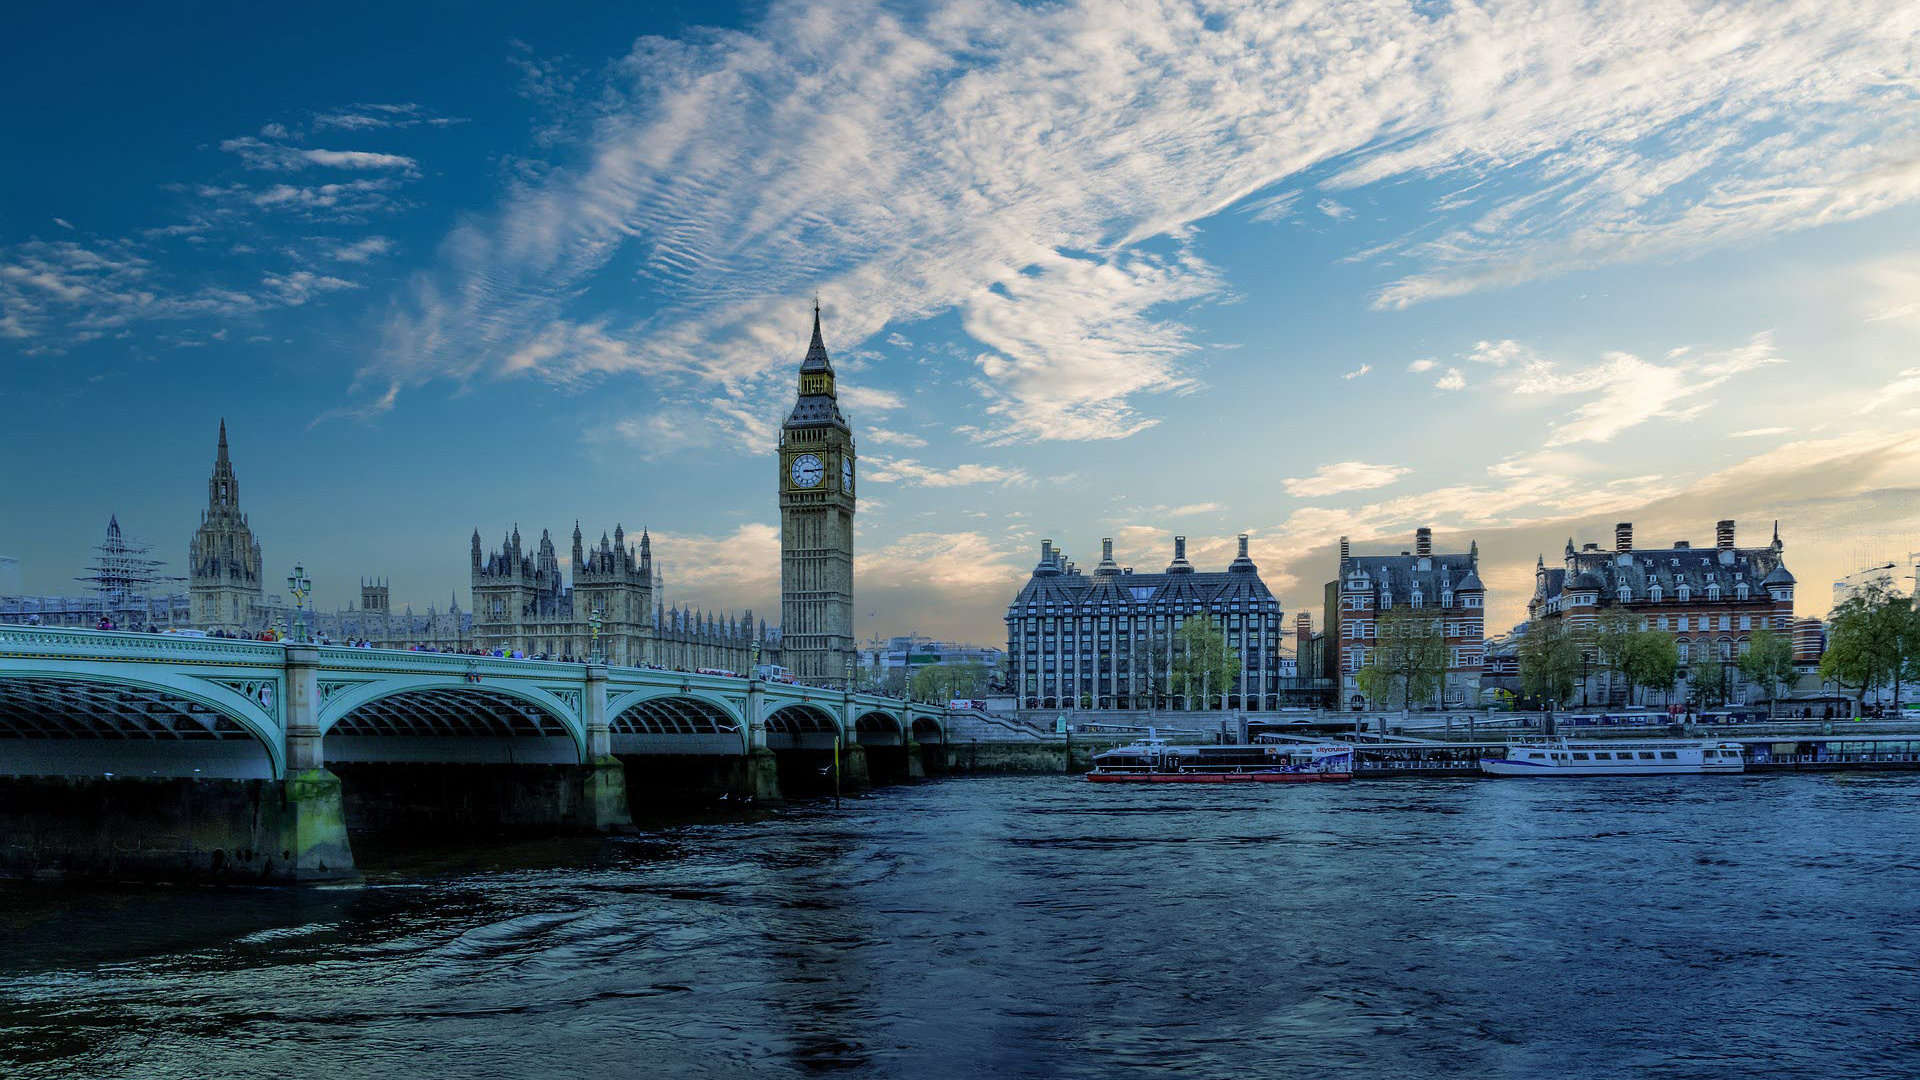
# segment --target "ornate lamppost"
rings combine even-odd
[[[588,616],[588,623],[590,634],[590,647],[587,662],[592,663],[597,661],[597,644],[604,621],[604,607],[595,607]]]
[[[291,635],[292,641],[303,642],[309,639],[303,623],[304,602],[311,592],[312,584],[302,565],[297,564],[287,578],[287,589],[294,598],[296,606]]]

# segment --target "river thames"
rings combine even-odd
[[[1116,1075],[1218,1077],[1916,1077],[1920,1062],[1920,776],[1854,774],[1526,782],[1443,780],[1198,791],[1101,787],[1062,777],[956,779],[885,790],[832,807],[809,804],[752,820],[672,825],[636,837],[398,852],[362,844],[365,885],[309,889],[17,888],[0,894],[0,1074],[12,1078],[700,1077],[1096,1077]]]

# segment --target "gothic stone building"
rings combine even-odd
[[[781,523],[781,625],[783,662],[800,681],[813,685],[842,686],[850,679],[858,656],[853,627],[853,519],[855,511],[855,447],[851,431],[838,406],[834,372],[822,339],[819,308],[816,300],[812,338],[799,373],[798,395],[780,433],[778,486]]]
[[[1577,551],[1569,538],[1561,566],[1546,567],[1543,556],[1537,560],[1535,591],[1528,604],[1529,621],[1562,620],[1572,629],[1592,626],[1603,610],[1618,609],[1639,617],[1641,627],[1674,633],[1682,677],[1674,699],[1685,700],[1690,666],[1709,661],[1727,662],[1733,700],[1753,700],[1762,691],[1742,684],[1733,662],[1746,651],[1752,631],[1763,626],[1786,635],[1794,634],[1794,576],[1785,568],[1777,523],[1768,546],[1747,548],[1736,546],[1734,520],[1718,521],[1714,549],[1696,549],[1686,540],[1655,548],[1635,547],[1632,522],[1616,524],[1614,548],[1609,552],[1590,542]],[[1585,676],[1580,698],[1587,703],[1607,704],[1624,695],[1624,686],[1609,690],[1607,673],[1596,671]]]
[[[1417,528],[1414,549],[1394,555],[1354,556],[1347,537],[1341,537],[1338,579],[1325,585],[1323,629],[1333,675],[1338,677],[1339,701],[1354,708],[1366,703],[1358,682],[1358,673],[1369,661],[1377,636],[1377,621],[1381,614],[1397,607],[1433,609],[1446,640],[1447,660],[1439,704],[1448,707],[1477,707],[1484,655],[1484,587],[1477,572],[1477,541],[1461,554],[1434,554],[1431,528]]]
[[[209,482],[208,505],[189,547],[189,588],[194,624],[201,628],[244,632],[256,625],[255,607],[261,604],[264,587],[261,548],[239,506],[238,484],[230,459],[224,418],[220,423],[216,459]]]
[[[1022,707],[1034,709],[1081,708],[1104,709],[1181,708],[1188,703],[1168,697],[1167,681],[1175,656],[1175,634],[1188,617],[1207,614],[1222,628],[1241,659],[1242,673],[1237,684],[1217,690],[1226,709],[1271,710],[1279,705],[1281,610],[1248,554],[1248,536],[1241,534],[1238,555],[1224,572],[1199,572],[1186,560],[1184,536],[1175,537],[1173,560],[1162,574],[1139,574],[1114,562],[1111,538],[1103,539],[1103,558],[1090,575],[1083,573],[1048,541],[1043,539],[1040,560],[1007,611],[1009,680]]]
[[[480,648],[518,650],[528,655],[583,658],[597,655],[614,665],[649,665],[684,670],[717,669],[745,673],[756,663],[775,663],[777,647],[749,610],[743,617],[724,616],[667,606],[660,597],[649,536],[644,530],[637,545],[629,546],[622,526],[589,549],[576,522],[571,551],[572,582],[569,588],[549,533],[544,529],[536,549],[525,550],[517,525],[496,552],[484,553],[477,529],[471,539],[473,642]],[[597,612],[601,623],[596,644],[591,619]]]

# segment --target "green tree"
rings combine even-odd
[[[1898,595],[1885,585],[1876,582],[1834,608],[1829,617],[1828,646],[1819,668],[1821,678],[1859,687],[1863,697],[1867,691],[1891,683],[1895,710],[1899,708],[1901,682],[1920,673],[1920,619],[1910,598]]]
[[[1413,708],[1441,698],[1448,658],[1441,613],[1438,609],[1398,607],[1382,612],[1375,620],[1375,637],[1368,653],[1367,662],[1355,675],[1362,692],[1380,706]]]
[[[1730,695],[1731,672],[1728,664],[1716,658],[1709,657],[1691,665],[1688,683],[1690,703],[1697,709],[1709,708],[1725,703]]]
[[[1189,616],[1174,634],[1172,668],[1169,679],[1173,696],[1187,698],[1190,708],[1192,699],[1199,698],[1206,709],[1212,709],[1219,698],[1229,692],[1241,675],[1241,658],[1228,642],[1224,632],[1209,615]]]
[[[1527,696],[1558,708],[1573,697],[1582,669],[1583,642],[1568,629],[1561,618],[1535,619],[1518,641],[1517,656],[1522,692]]]
[[[1625,683],[1627,702],[1632,705],[1635,676],[1633,661],[1640,634],[1639,618],[1620,608],[1606,608],[1599,613],[1588,636],[1590,651],[1594,659],[1608,675],[1607,699],[1611,699],[1612,679],[1616,675]]]
[[[1747,652],[1738,658],[1738,668],[1748,680],[1764,688],[1768,696],[1770,716],[1775,713],[1779,690],[1794,683],[1798,675],[1790,638],[1765,626],[1753,631],[1749,638]]]
[[[1635,686],[1668,694],[1676,687],[1679,669],[1677,645],[1673,635],[1664,631],[1648,630],[1638,632],[1630,643],[1626,663],[1630,704],[1632,690]]]
[[[962,664],[935,664],[922,667],[912,675],[910,696],[913,700],[932,703],[980,696],[991,674],[986,664],[974,662]]]

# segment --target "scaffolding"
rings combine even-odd
[[[125,536],[114,514],[110,519],[105,539],[93,548],[93,558],[77,581],[88,586],[98,612],[118,622],[133,619],[174,623],[177,609],[184,613],[185,597],[179,586],[186,578],[163,574],[164,562],[152,556],[153,545],[146,540]]]

